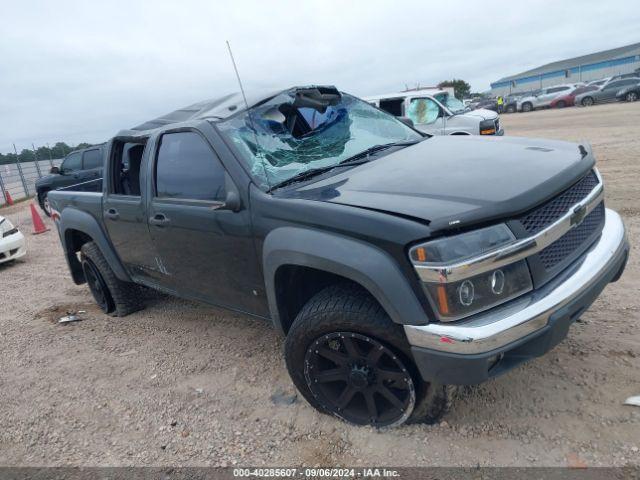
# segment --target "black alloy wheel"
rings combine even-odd
[[[105,281],[97,268],[90,259],[85,258],[82,264],[82,266],[87,283],[94,298],[99,307],[106,313],[110,313],[115,307],[114,302]]]
[[[315,398],[326,410],[347,421],[355,424],[382,427],[389,427],[401,424],[406,421],[413,411],[417,399],[413,380],[401,358],[390,349],[375,339],[362,334],[350,332],[335,332],[323,335],[311,343],[306,352],[304,373],[308,387]]]
[[[626,101],[631,102],[633,102],[637,100],[638,98],[638,93],[636,92],[628,92],[626,95]]]

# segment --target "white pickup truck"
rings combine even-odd
[[[367,97],[364,99],[369,103],[397,117],[403,117],[411,120],[415,128],[423,132],[434,135],[503,135],[498,114],[494,111],[483,109],[472,110],[448,91],[439,89],[424,89],[419,90]]]

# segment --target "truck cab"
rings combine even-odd
[[[402,117],[411,120],[415,128],[431,135],[503,135],[504,131],[501,126],[498,113],[485,109],[472,110],[454,96],[451,91],[439,89],[424,89],[420,90],[366,97],[365,100],[377,107],[397,117]]]

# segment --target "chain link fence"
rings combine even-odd
[[[36,195],[35,183],[37,179],[49,174],[50,169],[54,166],[59,166],[63,159],[53,159],[49,160],[44,160],[28,162],[18,162],[0,165],[0,207],[7,203],[8,193],[14,201]]]

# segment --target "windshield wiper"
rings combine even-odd
[[[345,159],[341,161],[338,165],[350,165],[357,161],[364,159],[368,159],[365,161],[368,161],[371,155],[380,151],[396,146],[408,146],[413,145],[420,142],[422,140],[414,140],[412,141],[394,142],[386,144],[381,144],[370,147],[365,150]],[[357,162],[360,163],[365,163],[363,162]]]
[[[416,141],[394,142],[386,144],[375,145],[359,153],[347,158],[336,164],[328,166],[309,169],[301,172],[289,178],[270,187],[267,191],[269,193],[279,188],[306,180],[313,177],[337,168],[347,166],[353,166],[365,163],[369,161],[369,156],[379,151],[396,146],[409,146],[417,143],[422,140],[414,140]]]

